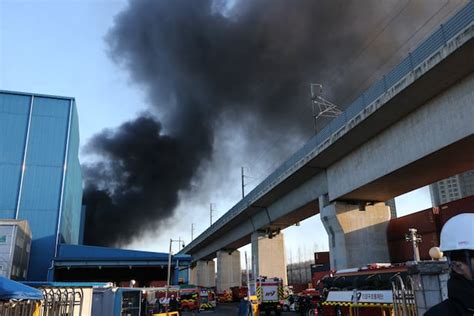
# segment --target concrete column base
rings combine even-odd
[[[345,268],[360,267],[370,263],[381,262],[390,262],[386,234],[390,216],[390,208],[383,203],[379,203],[369,206],[365,206],[365,210],[359,210],[359,206],[340,202],[335,202],[328,205],[324,206],[323,199],[320,199],[320,213],[321,219],[329,237],[330,260],[331,268],[336,270]]]
[[[415,298],[418,315],[423,315],[428,309],[444,300],[448,298],[447,291],[447,282],[449,278],[449,264],[445,261],[423,261],[409,267],[408,274],[413,278],[413,287]]]
[[[189,280],[189,284],[192,284],[203,287],[216,287],[215,270],[215,261],[210,261],[198,260],[195,267],[191,268],[190,273]]]
[[[263,232],[254,232],[251,236],[252,260],[252,268],[254,277],[258,276],[277,277],[282,278],[285,285],[287,284],[287,277],[286,260],[284,244],[284,237],[282,232],[270,239]]]
[[[236,250],[232,251],[227,251],[223,250],[217,252],[217,274],[216,283],[217,293],[223,293],[224,290],[229,291],[231,287],[238,286],[242,286],[242,279],[240,251]]]

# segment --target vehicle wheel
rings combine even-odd
[[[289,306],[287,305],[283,305],[283,311],[288,312],[289,310]]]

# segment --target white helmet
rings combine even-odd
[[[441,243],[440,247],[441,251],[470,250],[474,250],[474,213],[464,213],[453,217],[446,222],[441,231]]]

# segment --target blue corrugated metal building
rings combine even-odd
[[[4,91],[0,92],[0,218],[27,220],[31,228],[33,237],[28,275],[28,280],[46,280],[48,271],[51,266],[51,259],[56,255],[58,243],[79,244],[81,221],[82,181],[80,165],[78,159],[79,140],[78,117],[74,98]]]

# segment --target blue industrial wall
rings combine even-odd
[[[4,94],[0,94],[0,189],[0,218],[14,218],[17,205],[21,172],[21,167],[24,154],[24,146],[26,138],[26,132],[28,123],[29,111],[31,98],[27,96],[23,96]]]
[[[70,135],[69,139],[67,164],[64,195],[64,203],[63,207],[60,232],[61,236],[61,242],[68,244],[78,244],[80,238],[82,207],[82,177],[81,170],[78,158],[79,142],[79,136],[78,117],[74,101],[72,105]]]
[[[54,248],[56,237],[56,230],[60,203],[62,182],[69,114],[70,100],[35,97],[33,104],[27,151],[26,166],[23,187],[21,191],[19,218],[28,220],[33,234],[33,239],[30,257],[30,266],[28,274],[28,280],[44,280],[52,258],[54,254]]]
[[[33,235],[28,276],[28,280],[45,280],[54,255],[64,180],[64,192],[60,232],[63,242],[78,243],[80,212],[82,193],[82,182],[79,163],[77,158],[79,142],[77,115],[73,99],[0,92],[0,180],[0,218],[15,218],[28,220]],[[68,152],[66,153],[68,131],[70,136]],[[67,160],[67,168],[64,174],[65,160]],[[22,176],[22,164],[24,167]]]

